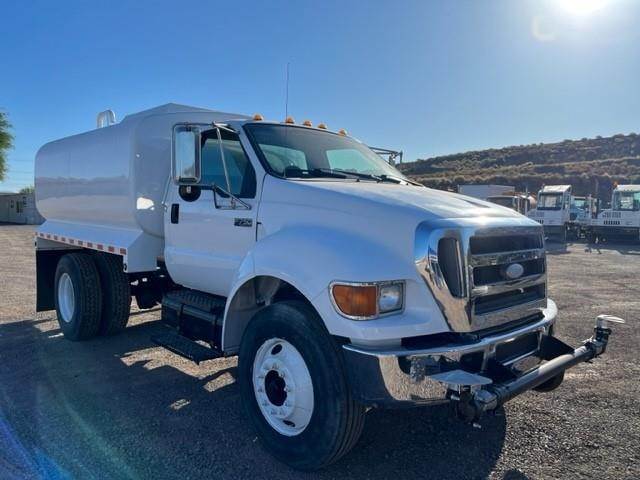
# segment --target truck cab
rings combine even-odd
[[[571,185],[549,185],[542,188],[538,193],[536,208],[529,211],[527,216],[542,224],[545,235],[556,237],[564,242],[571,227]]]
[[[535,208],[536,202],[533,197],[525,194],[507,194],[503,195],[493,195],[486,198],[489,202],[509,208],[521,214],[525,215],[533,208]]]
[[[592,221],[591,233],[593,240],[600,239],[628,239],[638,241],[640,240],[640,185],[633,185],[617,185],[612,193],[611,208],[602,210],[598,213],[597,217]]]
[[[330,131],[325,124],[266,121],[260,115],[250,116],[172,104],[127,116],[117,124],[113,112],[94,130],[43,145],[36,157],[36,196],[38,208],[47,221],[36,232],[37,310],[55,310],[64,336],[73,342],[124,332],[133,298],[142,310],[160,304],[164,329],[153,337],[155,343],[197,363],[238,355],[238,384],[244,411],[265,448],[282,461],[303,471],[321,468],[337,460],[355,445],[363,429],[366,409],[450,404],[460,419],[473,424],[514,397],[529,390],[550,391],[561,385],[565,369],[603,354],[609,337],[611,317],[599,319],[592,337],[575,349],[553,336],[558,310],[548,295],[546,252],[541,224],[518,213],[478,199],[427,188],[407,178],[344,130]],[[569,203],[565,192],[548,192],[544,214]]]

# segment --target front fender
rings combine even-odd
[[[349,338],[356,342],[377,344],[395,342],[404,337],[436,333],[449,330],[446,323],[426,286],[417,273],[413,257],[413,237],[408,245],[403,245],[401,238],[396,244],[388,245],[371,238],[348,232],[322,227],[299,226],[284,228],[259,240],[248,254],[238,271],[227,308],[225,323],[229,317],[229,310],[238,291],[250,279],[261,276],[272,277],[286,281],[300,291],[316,309],[331,334]],[[329,284],[334,281],[365,282],[390,280],[406,280],[405,308],[403,312],[369,321],[356,321],[347,319],[336,312],[330,299]]]

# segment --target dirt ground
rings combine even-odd
[[[594,317],[601,312],[625,317],[629,323],[616,329],[606,356],[570,370],[562,387],[551,394],[528,393],[508,403],[501,416],[489,417],[478,430],[450,418],[444,408],[368,412],[363,438],[349,456],[324,471],[303,475],[273,460],[261,447],[240,409],[235,359],[219,359],[198,366],[153,345],[149,337],[160,329],[158,312],[132,316],[129,329],[120,336],[73,344],[62,337],[53,311],[35,315],[33,226],[0,226],[0,479],[46,478],[59,479],[271,478],[438,479],[491,478],[509,480],[563,478],[640,479],[640,331],[636,325],[640,314],[640,246],[606,246],[598,249],[579,244],[553,248],[549,255],[550,293],[560,308],[559,337],[575,345],[590,335]]]

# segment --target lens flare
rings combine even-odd
[[[557,0],[562,8],[569,13],[576,15],[589,15],[607,6],[610,2],[610,0]]]

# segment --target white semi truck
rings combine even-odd
[[[153,341],[195,362],[238,354],[238,381],[243,407],[265,448],[292,467],[309,470],[323,467],[347,453],[360,437],[367,408],[451,403],[460,418],[472,423],[527,390],[549,391],[559,386],[566,369],[604,353],[614,317],[599,316],[592,336],[575,350],[553,336],[557,307],[548,297],[545,251],[541,226],[515,212],[476,199],[430,189],[409,180],[358,141],[320,125],[268,122],[254,117],[170,104],[128,116],[116,124],[111,113],[100,117],[102,128],[48,143],[39,150],[36,160],[36,206],[47,220],[36,233],[37,310],[55,309],[63,335],[73,342],[121,332],[127,324],[132,296],[143,310],[160,303],[166,328]]]
[[[544,232],[546,236],[559,238],[561,242],[566,242],[568,235],[580,236],[580,226],[571,215],[572,199],[571,185],[546,185],[538,193],[536,208],[529,211],[526,215],[532,219],[543,225]]]
[[[640,185],[627,184],[629,185],[617,185],[612,194],[611,208],[600,211],[595,219],[593,219],[590,229],[590,236],[593,241],[600,239],[623,239],[640,240]]]

